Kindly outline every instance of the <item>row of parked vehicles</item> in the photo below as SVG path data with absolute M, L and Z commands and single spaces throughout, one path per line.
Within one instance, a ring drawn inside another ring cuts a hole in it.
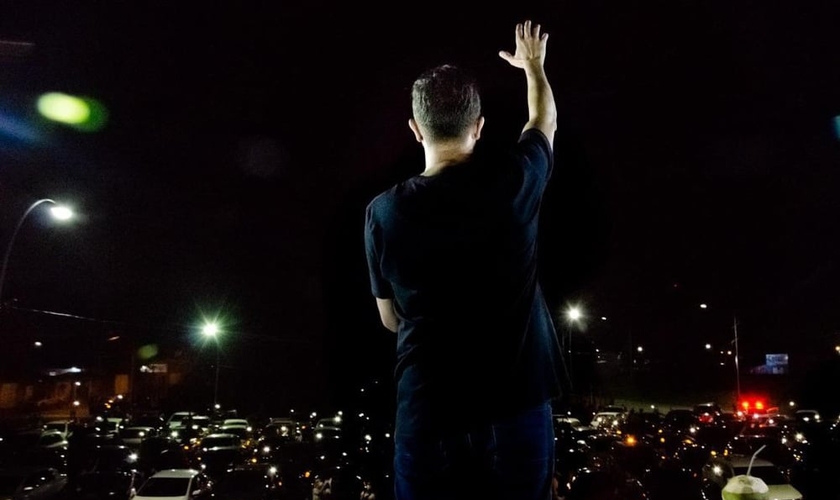
M 187 498 L 241 499 L 244 492 L 259 500 L 313 500 L 329 487 L 333 498 L 358 499 L 366 491 L 381 500 L 391 497 L 391 435 L 389 427 L 360 413 L 349 418 L 339 414 L 319 419 L 272 418 L 260 422 L 229 416 L 215 418 L 189 412 L 167 416 L 103 417 L 87 422 L 49 422 L 37 429 L 0 435 L 0 499 L 65 500 L 160 500 L 160 496 Z M 833 480 L 840 471 L 840 422 L 807 410 L 784 415 L 771 412 L 725 412 L 712 403 L 662 412 L 609 406 L 587 416 L 560 412 L 554 416 L 557 459 L 555 492 L 558 498 L 620 500 L 694 499 L 719 500 L 730 479 L 747 473 L 764 481 L 774 499 L 835 498 Z
M 351 425 L 339 414 L 321 419 L 301 422 L 289 417 L 271 418 L 258 423 L 234 416 L 212 417 L 194 412 L 176 412 L 164 419 L 159 416 L 118 417 L 104 416 L 88 420 L 50 421 L 31 429 L 10 431 L 0 434 L 0 483 L 8 483 L 9 496 L 0 495 L 0 499 L 48 500 L 60 492 L 59 498 L 125 500 L 132 498 L 156 497 L 163 493 L 172 493 L 184 482 L 186 496 L 240 499 L 243 491 L 260 492 L 255 498 L 264 500 L 307 499 L 327 480 L 361 490 L 380 483 L 378 471 L 385 477 L 390 464 L 387 432 L 376 433 L 360 414 Z
M 555 415 L 555 432 L 558 442 L 557 495 L 566 499 L 685 499 L 720 500 L 723 491 L 734 477 L 758 478 L 767 486 L 769 498 L 784 500 L 811 498 L 829 499 L 840 498 L 834 479 L 840 471 L 840 418 L 825 422 L 816 410 L 798 410 L 783 414 L 772 408 L 740 408 L 725 412 L 714 402 L 685 407 L 673 408 L 664 413 L 619 407 L 601 408 L 588 420 L 565 414 Z

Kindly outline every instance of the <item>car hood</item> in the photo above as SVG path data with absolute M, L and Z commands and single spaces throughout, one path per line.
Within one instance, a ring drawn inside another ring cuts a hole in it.
M 768 485 L 768 491 L 767 498 L 771 500 L 802 500 L 803 494 L 792 485 L 788 484 L 783 484 L 781 485 Z

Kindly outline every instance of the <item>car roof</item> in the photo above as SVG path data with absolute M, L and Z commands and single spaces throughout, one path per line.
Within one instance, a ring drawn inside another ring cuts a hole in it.
M 201 473 L 199 470 L 193 469 L 168 469 L 166 470 L 162 470 L 155 473 L 150 477 L 157 478 L 191 478 Z

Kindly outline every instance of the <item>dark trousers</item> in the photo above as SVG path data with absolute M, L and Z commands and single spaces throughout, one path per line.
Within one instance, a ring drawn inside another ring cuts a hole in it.
M 462 434 L 436 440 L 419 438 L 409 435 L 395 435 L 395 496 L 397 500 L 550 500 L 554 465 L 554 436 L 550 401 Z

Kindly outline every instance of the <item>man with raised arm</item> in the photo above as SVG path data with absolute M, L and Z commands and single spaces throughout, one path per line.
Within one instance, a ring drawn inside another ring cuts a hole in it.
M 426 70 L 414 81 L 411 91 L 412 116 L 407 124 L 425 151 L 425 170 L 379 194 L 366 206 L 365 245 L 372 290 L 383 326 L 397 334 L 395 446 L 394 467 L 396 500 L 453 499 L 550 500 L 554 467 L 554 440 L 550 402 L 560 395 L 561 353 L 551 315 L 537 280 L 537 238 L 541 200 L 553 167 L 553 141 L 557 123 L 555 100 L 544 69 L 548 36 L 539 25 L 526 20 L 515 27 L 515 52 L 500 51 L 498 56 L 523 72 L 527 83 L 528 118 L 517 141 L 476 149 L 485 123 L 477 81 L 463 68 L 446 64 Z

